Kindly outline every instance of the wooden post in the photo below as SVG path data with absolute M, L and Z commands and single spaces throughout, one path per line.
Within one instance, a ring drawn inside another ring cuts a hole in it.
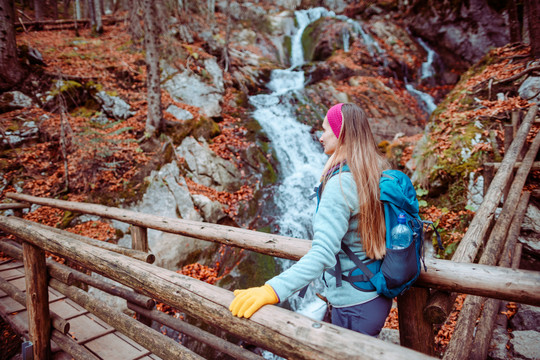
M 399 324 L 400 344 L 406 347 L 423 353 L 431 356 L 435 356 L 434 345 L 434 340 L 433 325 L 424 319 L 423 311 L 429 296 L 429 289 L 414 287 L 408 290 L 403 294 L 397 297 L 398 305 L 398 318 Z
M 26 303 L 28 315 L 29 329 L 29 337 L 33 344 L 33 349 L 34 359 L 50 359 L 51 353 L 50 343 L 51 323 L 49 312 L 47 273 L 44 251 L 31 243 L 23 242 L 23 255 L 26 278 Z
M 144 252 L 148 252 L 149 250 L 148 241 L 147 228 L 134 225 L 131 226 L 132 247 L 135 251 L 136 250 Z
M 144 252 L 148 252 L 149 250 L 148 241 L 148 237 L 147 228 L 134 225 L 131 226 L 132 247 L 134 250 L 138 250 Z M 142 323 L 150 327 L 152 323 L 152 319 L 140 313 L 137 313 L 137 319 Z

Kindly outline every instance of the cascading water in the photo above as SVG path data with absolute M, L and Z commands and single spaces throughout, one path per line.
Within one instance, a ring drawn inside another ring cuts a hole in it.
M 304 72 L 300 70 L 293 70 L 304 63 L 301 39 L 304 29 L 312 22 L 331 13 L 324 8 L 296 11 L 296 17 L 298 28 L 291 42 L 291 68 L 284 70 L 274 70 L 271 75 L 271 79 L 267 86 L 272 92 L 268 94 L 257 95 L 250 97 L 250 102 L 255 108 L 253 115 L 270 139 L 280 166 L 280 182 L 273 199 L 278 212 L 276 227 L 280 234 L 298 238 L 311 239 L 311 224 L 315 205 L 314 200 L 309 198 L 317 184 L 327 158 L 323 153 L 322 148 L 318 142 L 310 133 L 310 127 L 297 121 L 294 114 L 294 109 L 292 105 L 293 95 L 304 87 Z M 294 296 L 289 299 L 292 309 L 318 319 L 322 319 L 327 306 L 319 299 L 313 295 L 313 288 L 322 289 L 322 283 L 311 286 L 304 299 Z M 283 261 L 282 265 L 285 269 L 291 265 L 291 261 Z

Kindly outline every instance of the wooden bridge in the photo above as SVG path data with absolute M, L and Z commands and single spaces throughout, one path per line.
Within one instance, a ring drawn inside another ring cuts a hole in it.
M 445 354 L 444 359 L 486 358 L 493 321 L 502 300 L 540 306 L 540 272 L 517 270 L 520 254 L 517 238 L 530 194 L 522 189 L 540 146 L 540 136 L 536 136 L 518 167 L 514 170 L 537 113 L 535 105 L 514 132 L 514 140 L 507 150 L 503 162 L 491 168 L 495 170 L 484 199 L 451 261 L 426 258 L 427 272 L 423 272 L 415 286 L 398 298 L 401 347 L 324 322 L 317 321 L 276 306 L 265 306 L 249 319 L 235 318 L 227 309 L 234 295 L 229 291 L 153 265 L 153 255 L 148 253 L 147 228 L 243 248 L 278 257 L 297 260 L 310 249 L 310 241 L 262 233 L 214 224 L 162 217 L 94 204 L 72 202 L 11 193 L 6 196 L 21 203 L 3 204 L 1 208 L 19 208 L 35 204 L 122 221 L 132 225 L 132 249 L 101 242 L 12 216 L 0 216 L 0 229 L 15 236 L 17 241 L 1 239 L 0 250 L 15 260 L 0 264 L 0 313 L 19 334 L 31 341 L 34 359 L 58 358 L 93 359 L 198 359 L 202 358 L 175 341 L 148 326 L 152 319 L 238 359 L 262 359 L 258 355 L 180 320 L 154 310 L 154 299 L 176 308 L 193 317 L 285 358 L 298 359 L 429 359 L 435 354 L 433 324 L 444 322 L 452 307 L 455 293 L 471 294 L 466 299 L 451 341 Z M 136 319 L 106 305 L 84 291 L 89 285 L 127 300 L 128 307 L 138 314 Z M 45 258 L 45 251 L 59 255 L 80 268 L 97 273 L 122 284 L 128 288 L 110 285 L 87 274 Z M 502 212 L 495 221 L 495 212 L 503 194 L 505 199 Z M 482 249 L 478 263 L 473 263 Z

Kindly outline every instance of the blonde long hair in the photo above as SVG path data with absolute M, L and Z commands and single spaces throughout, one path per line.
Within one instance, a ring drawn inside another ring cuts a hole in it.
M 358 226 L 358 232 L 362 240 L 363 248 L 369 258 L 376 259 L 382 259 L 386 252 L 385 239 L 386 231 L 383 206 L 380 199 L 379 181 L 383 171 L 390 168 L 389 164 L 384 155 L 379 151 L 371 130 L 366 114 L 358 105 L 348 103 L 341 106 L 341 111 L 343 120 L 335 152 L 326 163 L 321 180 L 324 185 L 328 179 L 330 170 L 337 166 L 341 170 L 346 161 L 352 174 L 357 187 L 359 203 Z

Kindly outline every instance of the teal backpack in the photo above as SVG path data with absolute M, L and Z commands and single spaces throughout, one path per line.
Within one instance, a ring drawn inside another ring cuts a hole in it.
M 361 291 L 375 291 L 379 294 L 392 298 L 402 293 L 412 285 L 420 275 L 422 263 L 425 271 L 427 271 L 424 261 L 424 224 L 432 225 L 437 237 L 438 245 L 442 249 L 440 237 L 432 222 L 420 220 L 419 207 L 415 189 L 409 177 L 399 170 L 385 170 L 379 182 L 380 192 L 380 199 L 384 205 L 386 232 L 386 256 L 381 260 L 374 260 L 362 261 L 353 253 L 349 247 L 342 242 L 341 247 L 347 256 L 353 261 L 356 266 L 345 274 L 343 273 L 338 255 L 336 255 L 337 265 L 333 268 L 325 271 L 336 277 L 336 286 L 341 286 L 343 281 L 347 281 L 355 288 Z M 406 223 L 413 235 L 413 240 L 408 248 L 401 249 L 391 249 L 391 229 L 398 223 L 397 218 L 400 213 L 404 213 L 407 219 Z M 320 185 L 316 190 L 317 196 L 317 209 L 319 203 L 322 190 Z M 343 165 L 342 171 L 350 171 L 347 165 Z M 338 173 L 340 169 L 333 171 L 332 176 Z

